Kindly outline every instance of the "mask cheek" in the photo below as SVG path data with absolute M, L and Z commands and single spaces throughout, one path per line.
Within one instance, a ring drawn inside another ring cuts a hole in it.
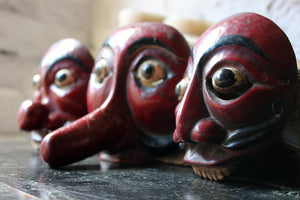
M 177 103 L 176 99 L 175 94 L 171 98 L 168 93 L 169 91 L 168 84 L 164 83 L 158 87 L 153 88 L 149 88 L 145 90 L 140 88 L 135 82 L 133 77 L 130 77 L 128 81 L 128 86 L 127 90 L 128 98 L 132 113 L 134 117 L 136 123 L 140 130 L 146 133 L 149 133 L 157 135 L 166 135 L 172 133 L 171 127 L 174 128 L 175 126 L 175 121 L 174 110 Z
M 85 85 L 84 90 L 82 86 L 81 86 L 75 88 L 67 95 L 63 98 L 60 98 L 58 103 L 61 110 L 66 112 L 70 114 L 71 115 L 77 116 L 81 116 L 87 113 L 86 100 L 86 87 Z
M 276 91 L 274 94 L 273 89 L 268 89 L 264 87 L 253 87 L 248 91 L 237 99 L 229 100 L 223 100 L 217 99 L 206 91 L 205 90 L 204 96 L 207 106 L 213 118 L 226 129 L 230 131 L 249 125 L 254 124 L 260 123 L 269 119 L 273 117 L 274 113 L 272 109 L 273 104 L 278 100 Z

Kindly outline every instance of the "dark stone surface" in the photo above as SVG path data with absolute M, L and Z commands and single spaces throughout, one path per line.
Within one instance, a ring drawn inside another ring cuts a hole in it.
M 154 164 L 145 166 L 123 165 L 118 165 L 105 162 L 99 162 L 97 155 L 72 165 L 56 170 L 50 168 L 40 160 L 39 154 L 33 149 L 27 135 L 22 135 L 15 137 L 0 137 L 0 199 L 130 199 L 151 199 L 155 200 L 160 199 L 185 199 L 189 200 L 196 199 L 278 199 L 300 199 L 300 179 L 299 170 L 300 168 L 299 155 L 289 155 L 271 159 L 259 169 L 246 177 L 233 178 L 230 180 L 220 182 L 216 182 L 204 180 L 195 175 L 192 169 L 188 167 L 160 164 Z

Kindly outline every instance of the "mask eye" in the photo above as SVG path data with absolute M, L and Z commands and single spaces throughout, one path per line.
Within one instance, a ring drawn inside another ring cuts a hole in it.
M 33 85 L 34 89 L 39 90 L 41 86 L 41 78 L 39 74 L 35 74 L 33 77 Z
M 136 71 L 136 79 L 139 85 L 145 87 L 150 88 L 155 87 L 161 84 L 166 80 L 167 76 L 166 72 L 163 66 L 163 63 L 155 59 L 151 58 L 142 62 L 138 67 Z
M 56 86 L 60 88 L 60 87 L 69 86 L 75 82 L 75 78 L 71 71 L 68 69 L 62 69 L 58 71 L 55 75 L 55 80 L 54 82 Z
M 110 72 L 109 67 L 107 60 L 102 58 L 102 59 L 99 60 L 95 66 L 94 73 L 96 76 L 97 81 L 100 83 L 102 83 L 107 76 L 108 76 Z
M 208 81 L 210 87 L 216 96 L 222 99 L 227 100 L 233 99 L 238 97 L 244 93 L 245 91 L 249 89 L 251 85 L 249 82 L 240 71 L 234 68 L 229 67 L 225 67 L 220 69 L 214 73 L 211 79 L 211 81 Z
M 178 101 L 181 101 L 186 91 L 187 87 L 189 83 L 189 82 L 188 78 L 186 78 L 182 79 L 176 86 L 175 89 L 175 93 L 177 97 Z

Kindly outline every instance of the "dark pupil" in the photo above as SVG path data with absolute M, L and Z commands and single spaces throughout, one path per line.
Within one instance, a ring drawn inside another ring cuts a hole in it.
M 57 79 L 58 79 L 59 82 L 61 82 L 65 80 L 66 80 L 67 76 L 65 73 L 60 75 L 59 75 Z
M 215 84 L 219 87 L 227 87 L 231 86 L 236 82 L 235 75 L 233 71 L 229 69 L 222 69 L 221 71 L 217 72 L 214 78 L 214 80 Z
M 102 70 L 101 67 L 96 67 L 95 73 L 98 77 L 100 75 Z
M 142 76 L 147 79 L 151 78 L 154 72 L 154 66 L 151 64 L 146 64 L 142 69 Z

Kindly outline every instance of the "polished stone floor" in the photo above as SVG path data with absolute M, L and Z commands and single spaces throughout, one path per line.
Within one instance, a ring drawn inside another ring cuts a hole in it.
M 52 169 L 40 160 L 38 153 L 31 147 L 30 142 L 27 136 L 21 133 L 17 136 L 0 136 L 0 199 L 102 199 L 151 199 L 155 200 L 162 199 L 170 200 L 181 199 L 191 200 L 194 199 L 228 199 L 232 200 L 237 199 L 300 199 L 300 159 L 299 155 L 277 157 L 250 175 L 221 182 L 216 182 L 204 180 L 196 176 L 190 167 L 160 164 L 155 164 L 147 166 L 115 165 L 105 162 L 99 162 L 97 155 L 67 167 L 57 170 Z

